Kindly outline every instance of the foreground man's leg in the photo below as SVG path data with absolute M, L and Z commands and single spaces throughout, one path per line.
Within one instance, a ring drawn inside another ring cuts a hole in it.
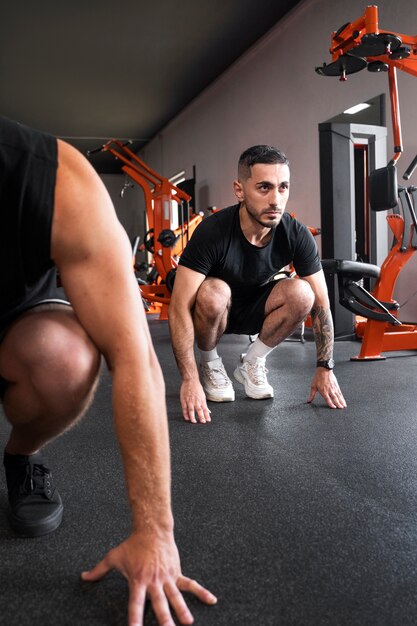
M 40 448 L 66 430 L 81 417 L 91 402 L 98 377 L 100 358 L 98 352 L 86 335 L 69 307 L 45 310 L 39 307 L 27 313 L 13 324 L 0 346 L 0 374 L 7 383 L 3 396 L 4 412 L 13 427 L 5 450 L 4 461 L 11 513 L 9 517 L 12 528 L 23 536 L 39 536 L 55 530 L 61 522 L 63 509 L 61 499 L 53 483 L 51 471 L 45 459 L 39 452 Z

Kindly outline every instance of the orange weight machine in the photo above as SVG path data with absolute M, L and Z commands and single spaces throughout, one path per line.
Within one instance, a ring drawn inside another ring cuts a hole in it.
M 202 220 L 202 214 L 197 214 L 192 212 L 189 204 L 191 197 L 178 187 L 154 171 L 129 148 L 130 142 L 124 143 L 118 140 L 112 139 L 99 148 L 88 153 L 92 154 L 99 151 L 109 152 L 123 164 L 121 168 L 123 172 L 143 189 L 145 200 L 148 229 L 145 236 L 144 247 L 151 254 L 153 259 L 150 283 L 138 279 L 139 287 L 148 311 L 159 310 L 160 319 L 167 319 L 169 304 L 179 258 L 196 227 Z
M 417 222 L 415 208 L 417 204 L 417 187 L 399 187 L 397 181 L 397 163 L 403 151 L 396 69 L 402 70 L 417 77 L 417 37 L 378 29 L 378 6 L 368 6 L 363 16 L 353 22 L 345 24 L 332 34 L 330 52 L 333 61 L 316 68 L 318 74 L 324 76 L 338 76 L 341 81 L 346 81 L 348 75 L 366 68 L 372 72 L 387 72 L 388 76 L 394 144 L 394 155 L 386 167 L 375 170 L 369 175 L 369 193 L 371 210 L 380 211 L 392 209 L 392 214 L 387 215 L 387 221 L 393 235 L 393 245 L 381 267 L 370 264 L 347 260 L 329 259 L 322 261 L 325 272 L 338 275 L 339 302 L 357 316 L 356 334 L 363 339 L 360 354 L 351 360 L 373 360 L 384 359 L 383 352 L 406 350 L 417 350 L 417 323 L 403 323 L 398 319 L 399 304 L 393 298 L 395 284 L 401 270 L 417 250 Z M 363 277 L 377 280 L 371 293 L 362 286 Z M 403 176 L 408 181 L 417 165 L 417 156 Z

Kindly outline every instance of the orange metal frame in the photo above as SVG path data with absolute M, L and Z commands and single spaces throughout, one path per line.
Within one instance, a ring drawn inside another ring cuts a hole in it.
M 417 350 L 417 324 L 402 324 L 394 327 L 390 323 L 369 319 L 363 322 L 359 321 L 356 328 L 357 335 L 363 339 L 359 355 L 351 360 L 371 360 L 384 359 L 382 352 L 405 350 Z M 384 302 L 394 302 L 392 297 L 396 281 L 400 272 L 410 259 L 415 251 L 411 243 L 414 225 L 410 225 L 410 233 L 404 233 L 404 219 L 400 215 L 392 214 L 387 216 L 387 220 L 396 241 L 382 265 L 379 278 L 372 293 L 377 300 Z M 396 315 L 396 311 L 391 311 L 392 315 Z
M 123 164 L 121 169 L 144 190 L 145 202 L 149 229 L 153 229 L 153 261 L 158 274 L 157 281 L 149 285 L 140 285 L 141 294 L 145 300 L 160 309 L 160 319 L 167 319 L 171 293 L 165 281 L 169 273 L 176 269 L 178 265 L 178 259 L 195 229 L 202 220 L 201 214 L 194 214 L 176 229 L 171 230 L 171 218 L 173 208 L 178 209 L 183 202 L 189 202 L 191 197 L 168 180 L 154 171 L 121 141 L 113 139 L 102 146 L 100 150 L 110 153 Z M 175 236 L 175 242 L 170 246 L 164 246 L 158 238 L 163 231 L 171 231 Z
M 411 36 L 378 29 L 378 6 L 368 6 L 363 16 L 332 33 L 330 52 L 332 56 L 332 62 L 336 63 L 342 55 L 347 55 L 360 45 L 364 35 L 384 34 L 393 35 L 400 38 L 402 46 L 409 48 L 407 58 L 399 59 L 391 58 L 391 50 L 388 44 L 384 55 L 366 57 L 367 62 L 379 61 L 388 65 L 388 72 L 394 147 L 393 163 L 397 162 L 402 152 L 402 140 L 396 68 L 417 77 L 417 36 Z M 357 323 L 357 334 L 362 337 L 362 345 L 360 353 L 354 360 L 368 360 L 385 359 L 381 352 L 403 350 L 417 350 L 417 324 L 403 324 L 393 327 L 390 323 L 367 319 Z M 416 250 L 411 243 L 414 225 L 410 226 L 410 232 L 404 232 L 404 219 L 399 215 L 393 214 L 386 217 L 396 242 L 381 267 L 380 276 L 372 293 L 376 299 L 386 302 L 394 302 L 392 297 L 397 277 Z M 340 80 L 345 81 L 347 76 L 341 64 Z
M 333 62 L 337 61 L 342 55 L 351 53 L 359 46 L 364 35 L 382 34 L 395 35 L 401 39 L 401 45 L 410 49 L 409 57 L 402 59 L 392 59 L 389 44 L 384 55 L 366 57 L 368 62 L 379 61 L 388 65 L 389 85 L 395 154 L 392 161 L 397 161 L 402 151 L 401 129 L 396 69 L 407 72 L 417 78 L 417 37 L 380 29 L 378 23 L 378 7 L 374 5 L 367 7 L 363 16 L 339 30 L 332 33 L 330 52 Z M 346 81 L 346 75 L 342 70 L 339 80 Z

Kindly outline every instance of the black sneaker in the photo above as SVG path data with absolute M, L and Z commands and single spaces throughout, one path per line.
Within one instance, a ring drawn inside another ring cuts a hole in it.
M 61 497 L 52 482 L 52 475 L 39 453 L 30 456 L 18 455 L 12 455 L 5 452 L 4 459 L 9 501 L 11 508 L 9 515 L 9 522 L 13 530 L 22 536 L 35 537 L 47 534 L 57 529 L 62 520 L 63 508 Z

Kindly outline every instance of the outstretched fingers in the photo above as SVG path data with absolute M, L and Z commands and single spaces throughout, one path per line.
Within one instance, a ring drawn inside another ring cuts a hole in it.
M 196 581 L 182 575 L 177 579 L 177 586 L 180 591 L 190 593 L 194 595 L 201 601 L 207 604 L 212 605 L 217 603 L 217 599 L 215 595 Z
M 188 607 L 182 594 L 174 583 L 169 582 L 165 584 L 164 589 L 165 594 L 172 608 L 175 613 L 181 624 L 191 624 L 195 621 Z M 156 609 L 154 608 L 154 609 L 156 613 Z M 166 600 L 164 596 L 165 602 Z
M 182 575 L 178 552 L 175 542 L 171 533 L 165 536 L 149 534 L 145 535 L 134 533 L 120 545 L 113 549 L 93 568 L 89 571 L 82 573 L 82 580 L 93 582 L 100 580 L 112 569 L 119 571 L 127 580 L 129 585 L 129 604 L 128 608 L 129 626 L 143 626 L 145 607 L 147 596 L 150 601 L 159 626 L 176 626 L 171 613 L 178 618 L 179 622 L 185 626 L 193 623 L 194 619 L 181 593 L 188 592 L 193 594 L 201 601 L 208 604 L 216 604 L 217 598 L 197 582 Z
M 154 584 L 148 587 L 148 592 L 157 621 L 162 626 L 175 626 L 174 620 L 171 614 L 170 606 L 181 624 L 188 625 L 193 624 L 194 620 L 193 616 L 187 605 L 182 593 L 185 592 L 193 593 L 199 600 L 207 604 L 213 605 L 217 602 L 217 598 L 210 592 L 197 582 L 181 575 L 175 584 L 172 580 L 166 582 L 163 586 Z M 145 586 L 136 582 L 130 589 L 129 602 L 129 626 L 142 626 L 146 590 Z

